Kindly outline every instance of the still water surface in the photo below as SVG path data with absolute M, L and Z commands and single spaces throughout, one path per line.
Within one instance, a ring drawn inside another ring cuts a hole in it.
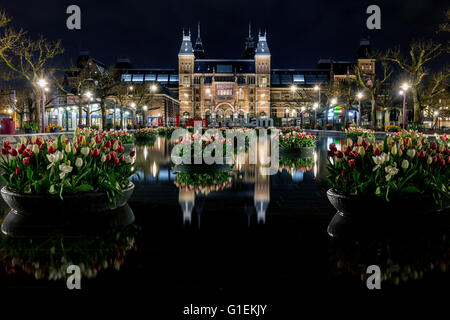
M 297 168 L 285 163 L 273 176 L 261 175 L 260 165 L 238 164 L 228 173 L 202 178 L 210 184 L 194 189 L 189 176 L 172 172 L 170 157 L 171 144 L 163 137 L 158 137 L 152 145 L 138 146 L 136 163 L 140 178 L 132 178 L 136 186 L 128 205 L 135 217 L 135 222 L 125 228 L 105 228 L 97 233 L 78 237 L 67 237 L 63 235 L 36 239 L 3 239 L 0 266 L 0 288 L 58 288 L 65 291 L 65 268 L 68 263 L 82 265 L 83 289 L 122 288 L 145 289 L 161 298 L 169 296 L 176 301 L 190 302 L 195 297 L 216 302 L 247 297 L 271 299 L 288 296 L 294 298 L 299 291 L 319 294 L 346 291 L 351 293 L 368 292 L 364 278 L 367 265 L 378 264 L 383 271 L 383 289 L 390 292 L 442 287 L 450 283 L 447 271 L 449 261 L 450 245 L 445 224 L 430 234 L 418 234 L 405 238 L 393 236 L 361 242 L 342 242 L 331 239 L 325 230 L 335 211 L 326 198 L 327 183 L 326 152 L 329 143 L 334 142 L 340 147 L 341 141 L 335 137 L 320 137 L 315 157 L 299 164 Z M 2 203 L 3 216 L 9 211 Z

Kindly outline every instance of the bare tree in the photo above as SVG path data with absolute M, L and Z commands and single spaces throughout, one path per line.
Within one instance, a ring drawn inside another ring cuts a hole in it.
M 344 100 L 345 104 L 344 111 L 344 128 L 348 128 L 348 115 L 349 109 L 354 101 L 355 101 L 355 97 L 357 88 L 357 81 L 355 77 L 351 75 L 346 75 L 345 77 L 337 79 L 335 81 L 332 88 L 332 91 L 335 95 Z
M 430 40 L 428 41 L 420 40 L 418 41 L 413 41 L 410 46 L 408 55 L 404 55 L 399 49 L 401 48 L 389 49 L 386 54 L 385 59 L 394 63 L 404 72 L 406 73 L 413 99 L 414 113 L 414 122 L 419 123 L 421 119 L 421 111 L 422 107 L 420 103 L 418 90 L 424 78 L 429 73 L 426 67 L 428 63 L 442 54 L 444 50 L 442 44 L 434 42 Z
M 370 98 L 371 104 L 371 125 L 373 129 L 376 127 L 376 107 L 377 97 L 381 92 L 385 83 L 391 78 L 393 71 L 388 63 L 385 59 L 384 55 L 380 53 L 374 53 L 372 56 L 373 59 L 380 61 L 382 69 L 382 74 L 379 78 L 375 72 L 371 72 L 369 73 L 364 71 L 358 66 L 355 67 L 355 73 L 358 83 L 368 94 Z

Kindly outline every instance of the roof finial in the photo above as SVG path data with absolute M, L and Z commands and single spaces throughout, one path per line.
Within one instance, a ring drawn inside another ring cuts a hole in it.
M 189 37 L 191 37 L 191 31 L 189 27 Z
M 200 38 L 200 21 L 198 21 L 198 33 L 197 37 Z
M 249 38 L 251 38 L 251 22 L 249 22 Z
M 182 28 L 183 38 L 185 36 L 185 32 L 184 27 Z
M 266 28 L 265 31 L 264 35 L 266 38 L 267 33 Z
M 259 29 L 258 35 L 261 36 L 261 29 Z

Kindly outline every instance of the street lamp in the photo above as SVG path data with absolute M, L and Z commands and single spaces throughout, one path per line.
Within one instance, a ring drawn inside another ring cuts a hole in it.
M 357 95 L 358 101 L 358 126 L 362 125 L 361 124 L 361 99 L 363 96 L 363 95 L 360 91 Z
M 91 92 L 89 91 L 88 90 L 85 94 L 85 95 L 87 98 L 88 103 L 86 115 L 86 125 L 89 126 L 90 126 L 90 102 L 92 101 L 92 97 L 93 97 Z
M 314 103 L 313 107 L 314 113 L 314 128 L 316 128 L 317 120 L 316 115 L 317 117 L 317 110 L 319 106 L 319 103 L 315 102 L 317 103 Z
M 157 90 L 157 86 L 154 84 L 152 85 L 151 86 L 151 91 L 154 92 Z
M 435 110 L 434 115 L 436 118 L 436 126 L 439 131 L 439 126 L 440 128 L 439 123 L 439 119 L 438 117 L 439 113 L 440 112 L 436 111 Z
M 293 83 L 290 88 L 291 91 L 294 92 L 298 89 L 297 88 Z
M 401 87 L 402 90 L 400 92 L 401 95 L 403 95 L 403 129 L 405 129 L 406 123 L 406 95 L 408 88 L 409 90 L 409 85 L 406 83 L 404 83 Z
M 38 84 L 41 88 L 41 94 L 42 106 L 41 110 L 42 118 L 42 132 L 45 132 L 45 88 L 47 85 L 47 83 L 45 79 L 42 78 L 38 80 Z

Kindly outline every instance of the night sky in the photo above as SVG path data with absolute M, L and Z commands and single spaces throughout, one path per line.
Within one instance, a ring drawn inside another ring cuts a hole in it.
M 241 0 L 199 0 L 195 1 L 159 0 L 129 0 L 125 1 L 95 0 L 86 1 L 46 0 L 0 0 L 0 5 L 13 19 L 13 24 L 28 31 L 34 36 L 40 32 L 49 39 L 62 39 L 66 52 L 57 62 L 66 64 L 75 59 L 80 50 L 88 50 L 92 56 L 107 64 L 114 63 L 118 57 L 128 57 L 135 66 L 148 67 L 176 67 L 178 50 L 181 44 L 182 28 L 191 28 L 194 42 L 196 38 L 197 21 L 201 21 L 201 34 L 208 58 L 240 58 L 243 52 L 244 40 L 248 32 L 248 22 L 252 23 L 254 36 L 260 28 L 267 31 L 268 43 L 271 51 L 273 68 L 313 68 L 319 58 L 354 59 L 361 37 L 370 36 L 373 46 L 381 49 L 398 44 L 407 45 L 412 38 L 431 37 L 444 18 L 444 10 L 450 7 L 448 1 L 428 0 L 375 1 L 323 0 L 310 1 L 264 0 L 255 1 Z M 81 31 L 71 31 L 66 28 L 66 7 L 74 3 L 81 7 L 82 27 Z M 366 8 L 373 3 L 380 6 L 382 15 L 381 30 L 371 31 L 366 28 Z

